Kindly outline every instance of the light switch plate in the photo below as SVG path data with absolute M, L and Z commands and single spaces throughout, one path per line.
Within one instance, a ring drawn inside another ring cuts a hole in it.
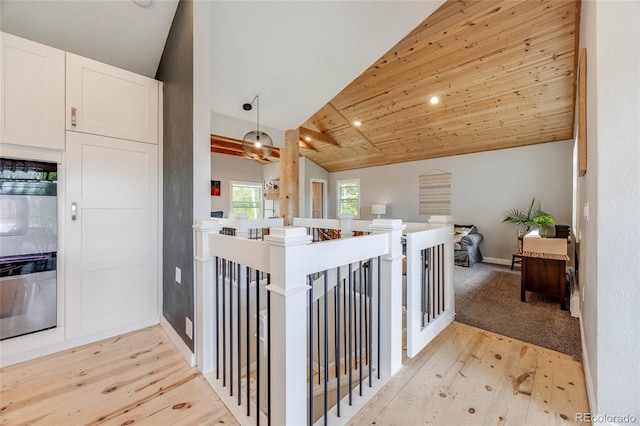
M 191 320 L 187 317 L 185 317 L 185 331 L 187 335 L 190 339 L 193 339 L 192 334 L 193 336 L 193 325 Z
M 175 269 L 175 281 L 180 284 L 181 284 L 181 269 L 177 267 Z

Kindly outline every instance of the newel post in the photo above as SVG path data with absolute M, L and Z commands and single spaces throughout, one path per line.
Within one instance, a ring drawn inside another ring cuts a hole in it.
M 219 234 L 223 226 L 216 220 L 207 219 L 196 221 L 193 227 L 195 234 L 195 254 L 194 258 L 196 277 L 195 335 L 196 362 L 200 371 L 205 374 L 213 370 L 213 356 L 214 328 L 215 309 L 214 302 L 214 282 L 213 257 L 210 250 L 209 235 L 214 234 Z
M 398 219 L 374 219 L 369 229 L 374 233 L 387 233 L 389 240 L 389 252 L 381 257 L 380 276 L 381 293 L 380 298 L 380 366 L 382 375 L 389 377 L 394 375 L 402 368 L 402 262 L 403 258 L 402 245 L 402 231 L 407 227 Z
M 270 318 L 271 336 L 271 388 L 272 402 L 270 416 L 272 425 L 297 425 L 306 423 L 307 399 L 307 290 L 310 288 L 306 282 L 306 274 L 303 268 L 306 263 L 304 246 L 311 244 L 312 236 L 306 234 L 306 227 L 276 227 L 270 229 L 270 234 L 264 238 L 270 245 L 270 268 L 271 284 L 267 286 L 271 300 Z
M 340 224 L 341 238 L 345 238 L 352 237 L 353 235 L 352 226 L 353 228 L 353 222 L 354 216 L 352 215 L 343 215 L 339 217 L 340 221 Z

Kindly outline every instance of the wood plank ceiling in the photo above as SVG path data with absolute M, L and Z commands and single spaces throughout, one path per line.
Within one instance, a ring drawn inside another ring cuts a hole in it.
M 301 134 L 308 130 L 301 153 L 330 172 L 565 140 L 573 138 L 574 107 L 580 1 L 540 0 L 459 1 L 449 0 L 301 126 Z M 332 142 L 315 137 L 313 132 L 319 132 Z M 429 102 L 434 95 L 441 101 L 434 105 Z M 356 120 L 363 122 L 359 128 L 353 124 Z
M 300 127 L 300 150 L 302 154 L 330 172 L 573 139 L 574 108 L 580 0 L 492 0 L 471 1 L 449 0 Z M 248 157 L 243 153 L 241 141 L 212 134 L 211 152 Z M 280 160 L 277 147 L 270 157 L 259 161 L 263 164 Z M 433 95 L 441 99 L 437 105 L 429 103 Z M 358 127 L 354 125 L 357 120 L 363 123 Z

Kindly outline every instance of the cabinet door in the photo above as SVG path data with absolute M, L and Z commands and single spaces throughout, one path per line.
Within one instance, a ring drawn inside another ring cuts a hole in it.
M 152 79 L 69 53 L 66 53 L 66 84 L 67 88 L 66 109 L 66 129 L 86 133 L 157 144 L 158 138 L 158 82 Z
M 72 132 L 67 132 L 66 246 L 67 250 L 66 277 L 66 316 L 67 338 L 158 319 L 158 151 L 156 145 Z
M 0 59 L 0 92 L 1 96 L 0 133 L 0 142 L 19 145 L 63 150 L 65 145 L 64 107 L 65 103 L 65 55 L 63 51 L 5 33 L 0 33 L 1 42 Z

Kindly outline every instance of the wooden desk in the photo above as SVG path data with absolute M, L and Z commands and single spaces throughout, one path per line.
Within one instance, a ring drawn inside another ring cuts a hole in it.
M 526 302 L 526 291 L 531 291 L 558 298 L 562 309 L 567 310 L 567 299 L 566 262 L 570 258 L 565 255 L 555 255 L 523 252 L 522 258 L 521 275 L 521 301 Z

